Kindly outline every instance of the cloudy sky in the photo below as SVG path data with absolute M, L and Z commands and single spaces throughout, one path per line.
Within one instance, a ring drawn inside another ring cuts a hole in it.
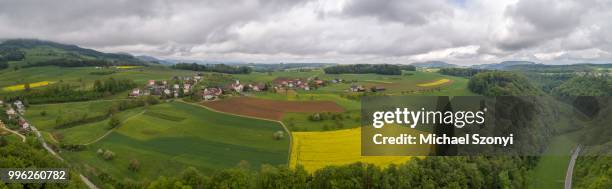
M 1 0 L 0 5 L 0 38 L 35 38 L 73 44 L 108 52 L 126 52 L 138 55 L 146 54 L 164 58 L 218 61 L 272 62 L 396 63 L 408 63 L 418 61 L 440 60 L 463 65 L 497 62 L 507 60 L 525 60 L 555 64 L 583 62 L 612 62 L 612 0 L 426 0 L 418 1 L 396 0 L 87 0 Z

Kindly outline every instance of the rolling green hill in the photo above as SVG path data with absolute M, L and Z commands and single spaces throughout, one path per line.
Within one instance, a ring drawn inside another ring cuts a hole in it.
M 13 65 L 17 67 L 30 67 L 54 65 L 64 67 L 102 66 L 131 65 L 146 65 L 150 63 L 136 58 L 130 54 L 107 53 L 100 52 L 90 49 L 82 48 L 75 45 L 70 45 L 47 41 L 31 39 L 13 39 L 5 41 L 0 44 L 0 62 L 8 62 L 9 65 Z

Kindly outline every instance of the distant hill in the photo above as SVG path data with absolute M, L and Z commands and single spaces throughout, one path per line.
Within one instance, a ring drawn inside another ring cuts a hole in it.
M 452 64 L 446 62 L 438 61 L 429 61 L 425 62 L 417 62 L 409 64 L 412 65 L 418 68 L 448 68 L 459 67 L 458 65 Z
M 529 61 L 504 61 L 504 62 L 489 64 L 473 65 L 472 68 L 482 69 L 499 70 L 504 70 L 508 68 L 508 67 L 520 65 L 537 65 L 537 63 Z
M 604 64 L 580 63 L 579 64 L 561 65 L 553 65 L 537 64 L 519 65 L 515 65 L 506 67 L 506 70 L 511 70 L 531 72 L 537 72 L 558 73 L 567 73 L 586 72 L 590 72 L 600 70 L 607 70 L 612 69 L 612 63 Z
M 14 64 L 23 67 L 46 66 L 52 65 L 66 67 L 95 66 L 133 65 L 146 65 L 150 62 L 138 59 L 131 55 L 124 53 L 105 53 L 90 49 L 82 48 L 75 45 L 64 44 L 48 41 L 32 39 L 11 39 L 5 41 L 0 44 L 0 55 L 14 57 L 9 60 L 15 62 Z
M 148 62 L 161 64 L 166 65 L 173 65 L 177 63 L 172 61 L 157 58 L 152 56 L 142 55 L 140 56 L 136 56 L 137 59 Z

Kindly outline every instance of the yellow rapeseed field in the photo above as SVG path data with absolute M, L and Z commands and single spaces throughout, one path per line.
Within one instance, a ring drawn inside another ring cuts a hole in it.
M 25 84 L 17 84 L 19 85 L 7 86 L 9 87 L 4 87 L 3 90 L 8 91 L 15 91 L 24 90 L 25 88 Z M 46 81 L 42 81 L 40 82 L 30 83 L 30 88 L 33 88 L 46 86 L 53 83 L 53 82 Z
M 409 156 L 361 156 L 361 129 L 359 128 L 321 132 L 293 132 L 292 135 L 293 142 L 290 160 L 290 167 L 294 168 L 299 164 L 303 166 L 307 171 L 312 172 L 329 165 L 343 165 L 358 162 L 362 162 L 371 163 L 383 167 L 393 164 L 401 164 L 413 158 Z
M 425 83 L 416 84 L 418 85 L 416 86 L 423 87 L 429 87 L 436 86 L 448 83 L 448 82 L 452 82 L 451 81 L 450 79 L 439 79 L 439 80 L 431 82 Z
M 123 69 L 127 69 L 140 68 L 144 66 L 142 66 L 117 66 L 114 68 Z

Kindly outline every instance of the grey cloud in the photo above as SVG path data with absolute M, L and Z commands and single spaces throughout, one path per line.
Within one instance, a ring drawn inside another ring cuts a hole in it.
M 583 16 L 594 6 L 593 1 L 588 0 L 584 1 L 576 0 L 561 0 L 557 1 L 551 0 L 520 0 L 516 5 L 510 6 L 506 10 L 505 14 L 511 22 L 506 29 L 509 35 L 500 40 L 498 45 L 501 49 L 513 51 L 522 49 L 532 47 L 550 40 L 561 37 L 565 37 L 575 30 L 581 23 Z
M 453 11 L 449 4 L 442 0 L 411 1 L 399 0 L 354 0 L 349 2 L 342 12 L 350 16 L 368 16 L 376 18 L 383 21 L 393 21 L 408 24 L 418 25 L 426 23 L 431 19 L 452 15 Z
M 0 2 L 0 20 L 5 22 L 16 30 L 28 31 L 36 36 L 8 36 L 12 37 L 37 37 L 68 42 L 79 42 L 83 45 L 92 46 L 104 46 L 138 44 L 160 44 L 170 41 L 188 44 L 204 43 L 209 40 L 216 41 L 224 39 L 222 32 L 229 27 L 264 18 L 270 13 L 284 10 L 305 2 L 300 0 L 293 0 L 289 1 L 279 0 L 266 1 L 252 0 L 221 1 L 213 0 L 200 1 L 196 0 L 129 0 L 94 0 L 90 1 L 70 0 L 39 1 L 33 0 L 8 0 Z
M 534 54 L 554 54 L 558 52 L 567 52 L 558 59 L 609 59 L 612 51 L 611 18 L 612 1 L 606 0 L 521 0 L 516 3 L 512 0 L 471 0 L 459 5 L 450 0 L 409 1 L 399 0 L 242 0 L 153 0 L 1 0 L 0 5 L 0 38 L 37 38 L 79 45 L 113 52 L 122 51 L 170 57 L 230 59 L 277 60 L 335 60 L 339 62 L 409 62 L 415 57 L 422 59 L 432 58 L 439 59 L 440 54 L 447 53 L 445 60 L 478 63 L 510 59 L 535 59 Z M 467 46 L 478 47 L 472 52 L 454 52 L 449 54 L 445 50 Z

